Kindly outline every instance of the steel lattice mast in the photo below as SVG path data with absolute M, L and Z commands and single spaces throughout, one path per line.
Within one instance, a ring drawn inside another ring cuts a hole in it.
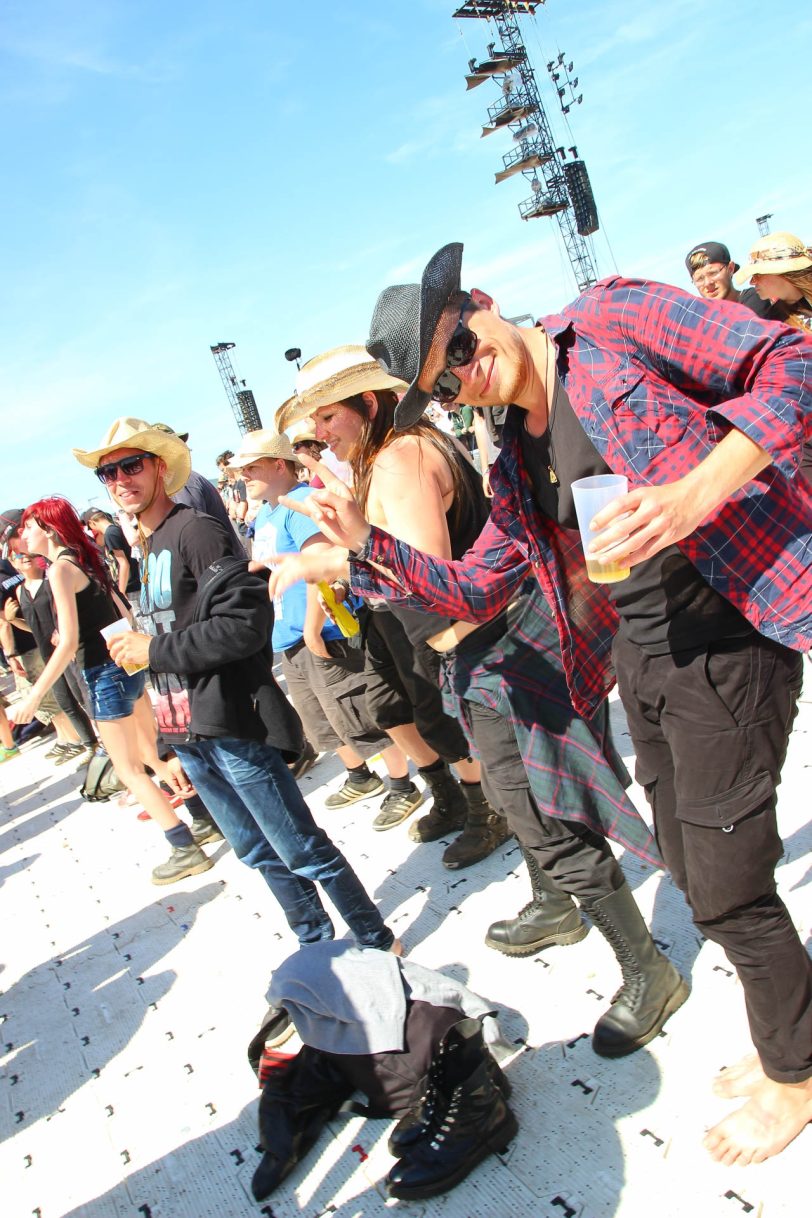
M 518 23 L 519 14 L 533 14 L 544 0 L 468 0 L 454 11 L 453 17 L 493 21 L 501 40 L 501 48 L 489 45 L 489 59 L 478 64 L 472 59 L 469 64 L 468 89 L 474 88 L 488 79 L 496 79 L 502 86 L 503 97 L 488 109 L 489 123 L 483 130 L 483 136 L 504 128 L 511 130 L 516 147 L 503 157 L 504 170 L 496 174 L 496 183 L 520 173 L 530 181 L 533 194 L 519 205 L 520 216 L 525 220 L 543 216 L 555 216 L 579 290 L 583 291 L 596 282 L 598 277 L 591 251 L 584 237 L 597 228 L 597 218 L 585 166 L 582 161 L 563 162 L 564 149 L 556 146 Z
M 247 432 L 261 429 L 262 425 L 253 392 L 245 387 L 245 380 L 238 380 L 229 352 L 235 348 L 235 343 L 222 342 L 210 347 L 237 424 L 242 435 Z

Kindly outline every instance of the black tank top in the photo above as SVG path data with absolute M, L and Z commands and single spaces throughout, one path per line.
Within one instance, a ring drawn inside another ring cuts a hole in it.
M 42 580 L 35 596 L 22 584 L 19 589 L 19 602 L 21 612 L 44 659 L 48 660 L 55 649 L 51 639 L 56 625 L 49 587 L 46 580 Z
M 102 628 L 121 618 L 123 614 L 123 608 L 118 605 L 108 591 L 92 578 L 88 577 L 90 581 L 86 587 L 75 594 L 77 609 L 79 640 L 75 660 L 79 668 L 84 669 L 92 668 L 110 662 L 110 657 L 106 642 L 100 633 Z M 63 557 L 83 573 L 87 574 L 76 560 L 66 553 Z

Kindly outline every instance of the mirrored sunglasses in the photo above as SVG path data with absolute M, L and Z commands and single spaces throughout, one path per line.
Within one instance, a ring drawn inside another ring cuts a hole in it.
M 155 455 L 147 453 L 143 453 L 122 458 L 118 461 L 106 463 L 98 466 L 94 471 L 99 480 L 106 485 L 111 485 L 115 483 L 121 473 L 128 477 L 140 474 L 144 469 L 145 460 L 155 460 Z
M 461 391 L 462 381 L 450 369 L 468 365 L 474 357 L 478 343 L 478 337 L 462 320 L 463 314 L 470 306 L 470 298 L 466 298 L 461 308 L 458 322 L 446 348 L 445 362 L 446 366 L 435 382 L 431 395 L 433 399 L 445 404 L 455 401 Z

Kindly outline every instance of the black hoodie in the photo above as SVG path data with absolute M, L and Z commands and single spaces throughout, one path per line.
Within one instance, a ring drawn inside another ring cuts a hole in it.
M 225 555 L 208 566 L 199 577 L 196 602 L 191 623 L 184 628 L 154 636 L 149 647 L 150 668 L 157 673 L 179 675 L 189 692 L 190 711 L 189 736 L 253 739 L 279 748 L 286 760 L 294 760 L 303 750 L 303 734 L 300 719 L 273 677 L 273 656 L 269 643 L 274 617 L 265 580 L 247 571 L 247 560 Z

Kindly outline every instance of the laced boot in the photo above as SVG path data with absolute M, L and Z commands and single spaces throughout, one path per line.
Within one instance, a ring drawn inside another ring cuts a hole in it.
M 174 847 L 169 858 L 166 862 L 155 867 L 152 873 L 152 882 L 157 885 L 168 884 L 207 871 L 213 867 L 213 861 L 195 844 L 187 846 Z
M 442 768 L 434 771 L 421 769 L 420 773 L 430 789 L 433 800 L 433 805 L 428 814 L 413 822 L 409 830 L 409 838 L 416 842 L 428 842 L 436 840 L 464 827 L 467 818 L 468 806 L 459 784 L 452 775 L 445 762 Z
M 601 1056 L 613 1058 L 630 1054 L 656 1037 L 668 1018 L 684 1003 L 690 992 L 689 984 L 654 944 L 629 887 L 625 883 L 620 889 L 584 907 L 595 925 L 609 942 L 621 967 L 623 984 L 612 999 L 612 1004 L 595 1027 L 592 1043 L 593 1050 Z
M 515 918 L 497 921 L 490 926 L 485 938 L 486 945 L 510 956 L 524 957 L 554 945 L 569 945 L 579 942 L 587 935 L 588 929 L 581 920 L 579 911 L 571 897 L 560 889 L 540 868 L 532 852 L 523 847 L 522 852 L 526 861 L 532 890 L 532 900 L 519 911 Z
M 442 1086 L 446 1075 L 462 1077 L 473 1072 L 483 1059 L 494 1084 L 505 1099 L 509 1098 L 512 1089 L 509 1081 L 485 1044 L 479 1022 L 468 1018 L 448 1030 L 438 1047 L 424 1081 L 424 1089 L 419 1098 L 398 1122 L 388 1140 L 389 1153 L 399 1159 L 428 1132 L 438 1109 L 449 1099 Z
M 219 842 L 224 840 L 224 836 L 214 821 L 208 813 L 200 813 L 193 816 L 190 831 L 197 846 Z
M 505 817 L 493 809 L 486 798 L 480 783 L 459 783 L 460 787 L 467 804 L 467 816 L 464 830 L 444 851 L 442 862 L 448 869 L 461 869 L 475 864 L 488 856 L 511 836 Z
M 421 1137 L 411 1145 L 389 1174 L 386 1183 L 391 1196 L 406 1200 L 432 1197 L 451 1189 L 468 1175 L 489 1153 L 503 1152 L 518 1130 L 518 1124 L 501 1091 L 493 1080 L 483 1046 L 473 1070 L 463 1064 L 471 1055 L 464 1053 L 457 1059 L 449 1052 L 444 1056 L 442 1064 L 435 1073 L 434 1087 L 437 1092 L 431 1122 Z M 478 1021 L 466 1020 L 451 1029 L 447 1036 L 467 1039 L 464 1029 L 466 1024 L 472 1024 L 482 1037 Z

